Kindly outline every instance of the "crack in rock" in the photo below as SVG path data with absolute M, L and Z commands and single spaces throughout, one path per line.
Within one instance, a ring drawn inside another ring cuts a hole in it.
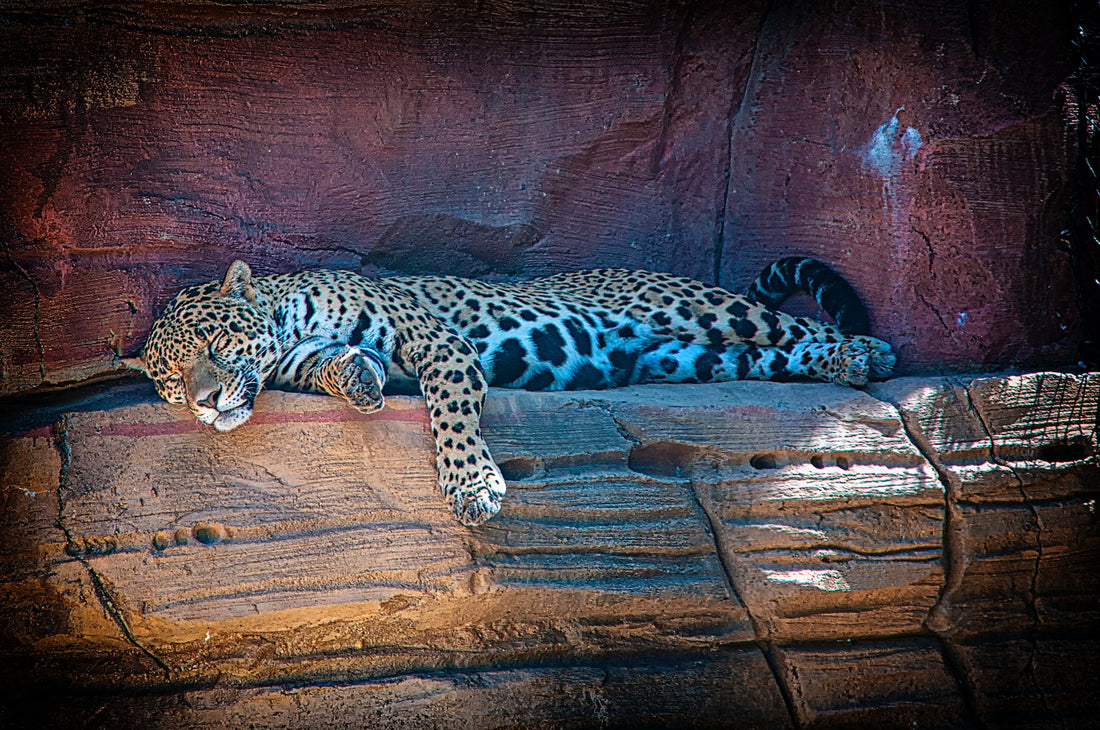
M 761 619 L 755 616 L 746 602 L 734 576 L 733 568 L 729 563 L 718 518 L 704 505 L 695 481 L 690 475 L 696 459 L 690 459 L 690 463 L 674 464 L 675 474 L 660 473 L 664 477 L 685 477 L 684 484 L 692 502 L 692 506 L 706 533 L 710 536 L 715 556 L 721 568 L 727 590 L 745 612 L 753 631 L 753 643 L 764 659 L 782 698 L 792 727 L 805 727 L 810 722 L 800 704 L 795 701 L 796 689 L 791 684 L 785 671 L 786 667 L 780 648 L 770 637 L 770 632 Z M 681 456 L 672 460 L 682 462 L 702 452 L 704 448 L 691 444 L 683 444 L 666 441 L 650 441 L 644 438 L 639 429 L 616 414 L 612 402 L 601 401 L 588 401 L 578 405 L 599 408 L 612 419 L 620 435 L 631 445 L 628 458 L 629 469 L 654 477 L 639 460 L 639 452 L 654 450 L 662 456 Z
M 83 548 L 87 541 L 75 539 L 65 520 L 65 496 L 68 489 L 68 474 L 71 464 L 71 447 L 69 441 L 69 417 L 64 415 L 52 426 L 53 444 L 60 458 L 60 465 L 58 479 L 58 512 L 55 524 L 65 537 L 66 543 L 65 551 L 82 565 L 90 578 L 93 591 L 107 615 L 118 626 L 126 640 L 154 662 L 162 671 L 166 681 L 171 679 L 171 667 L 155 653 L 139 641 L 133 633 L 126 618 L 124 610 L 116 599 L 107 581 L 90 563 Z
M 989 453 L 991 461 L 1009 471 L 1016 482 L 1021 499 L 1031 516 L 1031 521 L 1035 528 L 1035 547 L 1036 553 L 1031 577 L 1027 591 L 1027 610 L 1032 623 L 1031 629 L 1025 633 L 1030 649 L 1027 674 L 1046 711 L 1051 711 L 1045 690 L 1038 680 L 1036 665 L 1038 642 L 1037 634 L 1041 620 L 1039 615 L 1037 598 L 1039 574 L 1043 557 L 1043 523 L 1034 502 L 1026 489 L 1026 482 L 1014 466 L 999 455 L 997 441 L 987 415 L 977 402 L 972 391 L 973 382 L 964 388 L 968 405 L 976 417 L 989 441 Z
M 944 570 L 944 580 L 936 601 L 921 624 L 936 636 L 945 668 L 960 688 L 960 695 L 969 720 L 978 727 L 984 727 L 977 701 L 978 692 L 972 668 L 957 644 L 951 637 L 955 627 L 950 615 L 953 597 L 962 586 L 968 560 L 963 532 L 964 526 L 959 503 L 961 497 L 962 479 L 946 466 L 922 429 L 918 417 L 903 408 L 901 404 L 891 404 L 897 409 L 905 436 L 912 445 L 931 466 L 944 489 L 944 523 L 942 535 L 942 551 Z

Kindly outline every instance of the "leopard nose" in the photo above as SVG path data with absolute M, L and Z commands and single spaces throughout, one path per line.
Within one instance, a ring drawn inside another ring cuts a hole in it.
M 217 403 L 222 390 L 221 384 L 218 385 L 200 397 L 196 398 L 196 404 L 211 409 L 217 410 Z

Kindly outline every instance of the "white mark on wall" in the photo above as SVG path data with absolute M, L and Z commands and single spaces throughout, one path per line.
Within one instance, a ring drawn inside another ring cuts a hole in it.
M 898 258 L 905 259 L 911 253 L 907 250 L 913 243 L 909 212 L 912 202 L 911 191 L 907 189 L 909 176 L 905 174 L 924 143 L 921 133 L 916 127 L 901 124 L 900 115 L 906 109 L 902 105 L 888 119 L 873 131 L 867 144 L 856 151 L 864 167 L 873 176 L 881 180 L 881 195 L 883 222 L 889 230 L 893 250 Z M 903 287 L 906 283 L 900 280 L 893 283 L 897 287 Z M 904 270 L 899 267 L 896 272 Z
M 920 131 L 909 125 L 903 131 L 898 115 L 905 109 L 901 106 L 889 120 L 875 130 L 869 143 L 858 151 L 865 164 L 876 171 L 885 181 L 895 177 L 906 163 L 913 159 L 923 143 Z

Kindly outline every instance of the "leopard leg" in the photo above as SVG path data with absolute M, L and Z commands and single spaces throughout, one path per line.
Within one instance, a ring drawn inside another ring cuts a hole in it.
M 786 380 L 796 376 L 836 383 L 845 386 L 861 387 L 871 380 L 885 378 L 892 370 L 896 358 L 886 343 L 871 337 L 857 336 L 844 338 L 838 342 L 802 342 L 782 347 L 750 347 L 738 356 L 738 379 Z
M 661 382 L 716 382 L 734 380 L 788 380 L 794 378 L 805 378 L 861 387 L 871 380 L 885 378 L 892 370 L 895 357 L 886 343 L 870 337 L 845 337 L 837 342 L 805 342 L 782 346 L 761 347 L 753 345 L 732 346 L 724 350 L 676 341 L 668 341 L 646 349 L 639 358 L 634 382 L 642 383 Z
M 343 398 L 359 411 L 367 413 L 379 410 L 385 405 L 382 391 L 385 381 L 385 366 L 382 356 L 373 349 L 349 345 L 324 338 L 312 337 L 298 342 L 281 360 L 272 379 L 272 385 L 302 392 L 321 393 Z
M 712 368 L 711 380 L 756 378 L 776 379 L 799 376 L 842 383 L 886 379 L 892 372 L 896 359 L 887 343 L 871 337 L 847 334 L 835 325 L 774 310 L 751 299 L 708 284 L 668 274 L 619 270 L 599 270 L 564 274 L 537 280 L 533 285 L 569 295 L 589 307 L 603 307 L 628 314 L 632 319 L 649 327 L 655 336 L 699 346 L 697 361 L 705 373 Z M 866 313 L 850 287 L 831 271 L 821 287 L 809 282 L 818 299 L 829 304 L 830 311 L 843 314 L 845 320 L 865 329 Z M 671 376 L 650 368 L 651 377 L 633 382 L 700 382 L 690 365 L 681 365 Z M 795 273 L 819 280 L 825 267 L 818 262 L 803 262 Z M 729 375 L 729 353 L 737 353 L 744 366 L 733 369 L 736 374 Z M 807 353 L 815 353 L 834 362 L 817 367 L 813 354 L 804 364 Z M 693 360 L 688 351 L 679 351 L 678 360 Z M 825 346 L 794 349 L 805 343 L 817 343 Z M 788 367 L 781 360 L 794 356 L 796 363 Z M 865 365 L 868 374 L 864 377 L 861 370 Z
M 682 342 L 678 340 L 668 340 L 648 347 L 640 354 L 631 383 L 695 383 L 718 382 L 738 379 L 738 360 L 750 346 L 734 346 L 720 351 L 702 345 Z
M 417 320 L 408 320 L 399 335 L 399 355 L 415 369 L 428 407 L 432 432 L 436 445 L 439 489 L 451 506 L 459 522 L 469 527 L 483 523 L 499 511 L 506 489 L 504 478 L 491 456 L 481 432 L 480 419 L 487 385 L 477 352 L 467 340 L 445 329 L 445 325 L 429 315 Z

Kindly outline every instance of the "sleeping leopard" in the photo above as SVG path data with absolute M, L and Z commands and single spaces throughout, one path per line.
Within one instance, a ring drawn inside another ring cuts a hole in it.
M 887 343 L 868 336 L 868 315 L 848 283 L 817 260 L 791 256 L 767 267 L 744 297 L 692 279 L 662 273 L 605 269 L 562 274 L 520 283 L 490 283 L 450 276 L 365 277 L 348 271 L 317 270 L 254 277 L 245 262 L 233 262 L 223 280 L 189 287 L 179 292 L 156 321 L 140 356 L 123 362 L 153 378 L 158 394 L 170 403 L 186 404 L 199 420 L 225 432 L 249 421 L 257 394 L 264 386 L 341 397 L 362 413 L 383 408 L 384 392 L 421 392 L 426 399 L 436 448 L 439 487 L 461 524 L 477 526 L 499 511 L 506 484 L 481 435 L 480 416 L 487 386 L 543 390 L 603 389 L 642 383 L 701 383 L 742 379 L 779 380 L 806 378 L 857 387 L 890 376 L 896 359 Z M 774 307 L 797 289 L 814 295 L 837 325 L 775 311 Z

